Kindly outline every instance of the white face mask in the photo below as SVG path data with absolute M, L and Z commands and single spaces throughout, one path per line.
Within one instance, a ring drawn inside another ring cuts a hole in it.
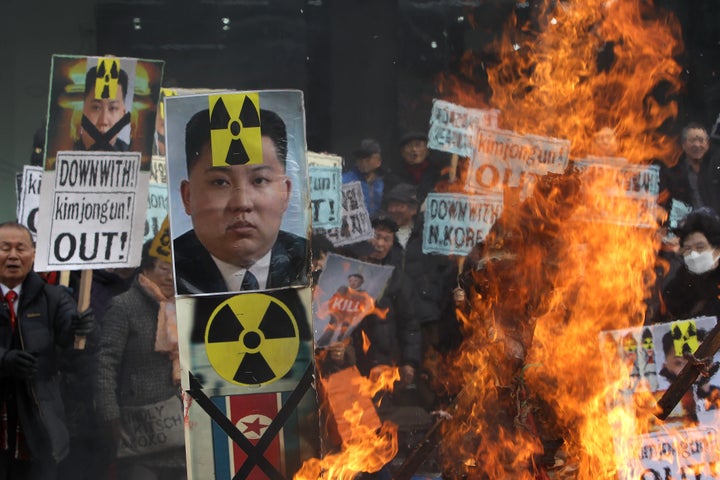
M 685 264 L 690 272 L 699 275 L 707 272 L 717 267 L 718 261 L 713 255 L 713 250 L 708 250 L 700 253 L 693 251 L 683 257 Z

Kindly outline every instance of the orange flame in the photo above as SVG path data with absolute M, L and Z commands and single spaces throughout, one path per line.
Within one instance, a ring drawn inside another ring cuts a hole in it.
M 362 332 L 361 330 L 362 340 L 362 349 L 364 353 L 368 352 L 371 345 L 371 342 L 364 330 Z
M 326 455 L 321 459 L 312 459 L 305 462 L 294 478 L 298 480 L 331 479 L 351 479 L 361 472 L 373 473 L 378 471 L 393 459 L 398 450 L 397 435 L 397 426 L 389 422 L 380 423 L 371 400 L 379 391 L 391 389 L 395 380 L 399 379 L 398 369 L 389 367 L 374 371 L 370 378 L 362 377 L 357 370 L 350 367 L 321 380 L 321 386 L 326 402 L 323 406 L 327 425 L 335 418 L 335 428 L 340 439 L 340 450 Z M 341 412 L 333 413 L 338 409 L 345 409 Z M 332 415 L 340 415 L 340 419 Z
M 608 397 L 619 390 L 620 377 L 608 387 L 598 343 L 599 331 L 641 326 L 654 275 L 658 214 L 643 203 L 626 195 L 623 186 L 628 180 L 615 169 L 601 169 L 541 177 L 531 197 L 521 204 L 513 192 L 505 192 L 504 213 L 483 244 L 469 297 L 472 308 L 457 312 L 465 334 L 464 343 L 445 368 L 446 390 L 456 393 L 453 419 L 445 424 L 441 445 L 445 476 L 449 478 L 535 478 L 544 467 L 559 463 L 572 478 L 615 478 L 623 461 L 616 456 L 633 454 L 637 435 L 653 422 L 654 401 L 642 392 L 636 397 L 635 415 L 620 407 L 608 409 Z M 669 159 L 677 153 L 672 139 L 659 132 L 664 123 L 676 115 L 678 107 L 668 99 L 682 87 L 677 79 L 680 68 L 672 58 L 681 50 L 679 26 L 673 17 L 651 10 L 650 2 L 589 0 L 581 2 L 545 2 L 534 24 L 507 30 L 499 48 L 501 61 L 487 70 L 492 96 L 489 107 L 500 109 L 501 127 L 518 132 L 571 140 L 571 158 L 583 158 L 595 152 L 594 133 L 609 126 L 617 136 L 619 154 L 633 164 L 647 165 L 652 159 Z M 444 189 L 459 189 L 467 175 L 467 164 L 460 164 L 459 181 Z M 553 441 L 564 442 L 559 455 L 549 446 Z M 468 100 L 463 106 L 481 106 L 482 100 Z M 463 99 L 462 92 L 452 91 L 448 99 Z M 444 77 L 443 88 L 460 85 Z M 599 52 L 604 50 L 610 60 L 598 62 Z

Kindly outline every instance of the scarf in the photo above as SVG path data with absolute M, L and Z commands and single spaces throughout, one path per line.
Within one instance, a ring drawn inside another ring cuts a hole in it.
M 169 298 L 165 296 L 157 285 L 141 273 L 138 276 L 138 282 L 145 292 L 159 303 L 157 327 L 155 345 L 155 351 L 159 352 L 166 353 L 172 362 L 172 378 L 175 385 L 180 385 L 180 369 L 178 343 L 177 323 L 174 297 Z

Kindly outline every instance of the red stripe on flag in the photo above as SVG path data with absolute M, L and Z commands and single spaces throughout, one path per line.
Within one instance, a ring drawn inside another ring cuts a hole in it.
M 281 399 L 280 394 L 274 393 L 262 394 L 238 395 L 229 397 L 229 418 L 252 444 L 256 445 L 278 412 Z M 282 431 L 273 440 L 264 453 L 265 458 L 282 473 L 283 470 L 281 442 Z M 233 470 L 236 474 L 247 458 L 247 454 L 238 446 L 231 442 L 232 446 Z M 269 478 L 256 466 L 247 478 L 251 480 L 265 480 Z

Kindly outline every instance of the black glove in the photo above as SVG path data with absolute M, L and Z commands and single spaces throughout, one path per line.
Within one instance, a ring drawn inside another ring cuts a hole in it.
M 22 350 L 15 350 L 8 350 L 2 360 L 2 368 L 10 374 L 10 375 L 21 378 L 29 378 L 37 372 L 38 366 L 38 359 L 32 354 Z
M 91 308 L 89 308 L 81 312 L 74 316 L 72 323 L 72 327 L 73 331 L 76 336 L 86 336 L 94 329 L 95 323 L 94 314 Z

